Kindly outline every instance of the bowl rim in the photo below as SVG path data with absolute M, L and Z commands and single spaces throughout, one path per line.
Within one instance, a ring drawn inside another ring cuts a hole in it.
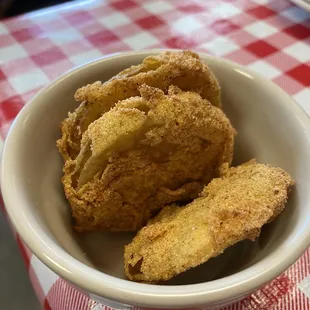
M 37 257 L 48 267 L 63 278 L 88 292 L 113 300 L 131 305 L 158 307 L 179 307 L 183 308 L 195 305 L 210 304 L 243 296 L 275 278 L 297 260 L 310 244 L 310 230 L 304 229 L 300 232 L 299 237 L 291 246 L 291 251 L 285 255 L 278 250 L 271 253 L 268 257 L 261 260 L 249 268 L 227 277 L 203 283 L 174 286 L 166 286 L 137 283 L 111 276 L 90 267 L 76 259 L 51 240 L 40 226 L 35 221 L 31 220 L 31 215 L 24 212 L 22 205 L 28 205 L 19 199 L 18 190 L 14 185 L 14 165 L 5 163 L 14 163 L 14 154 L 12 150 L 14 143 L 14 137 L 22 133 L 21 127 L 26 115 L 39 104 L 41 99 L 60 81 L 64 80 L 88 67 L 117 58 L 121 59 L 128 56 L 139 56 L 143 57 L 163 51 L 163 49 L 150 50 L 136 51 L 110 54 L 93 61 L 88 62 L 71 70 L 54 80 L 25 105 L 12 124 L 4 144 L 1 162 L 1 187 L 3 199 L 9 216 L 15 228 L 26 244 Z M 236 71 L 258 82 L 274 92 L 276 96 L 283 100 L 283 108 L 287 109 L 297 118 L 309 141 L 306 147 L 310 150 L 310 124 L 309 117 L 297 103 L 279 87 L 264 77 L 240 65 L 228 60 L 211 56 L 205 53 L 198 53 L 204 61 L 212 61 Z
M 303 9 L 307 12 L 310 12 L 310 3 L 309 1 L 301 0 L 289 0 L 299 7 Z

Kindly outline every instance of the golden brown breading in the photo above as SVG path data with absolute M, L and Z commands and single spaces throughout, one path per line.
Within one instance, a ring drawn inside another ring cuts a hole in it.
M 96 82 L 83 87 L 78 90 L 75 95 L 76 100 L 83 103 L 73 113 L 69 113 L 68 118 L 61 124 L 62 134 L 62 138 L 56 143 L 65 160 L 75 158 L 79 152 L 82 135 L 87 129 L 90 124 L 115 105 L 118 101 L 139 95 L 139 88 L 143 83 L 166 91 L 170 85 L 175 85 L 184 90 L 195 91 L 214 105 L 220 107 L 220 92 L 219 85 L 215 77 L 206 64 L 201 62 L 198 55 L 192 52 L 185 51 L 183 52 L 165 52 L 158 55 L 145 58 L 142 64 L 126 69 L 105 83 L 100 82 Z
M 294 184 L 293 179 L 283 170 L 251 161 L 245 164 L 229 169 L 227 164 L 222 166 L 222 177 L 213 180 L 204 189 L 200 197 L 184 207 L 168 206 L 163 209 L 158 216 L 149 221 L 148 225 L 140 230 L 132 242 L 125 247 L 125 271 L 128 278 L 135 281 L 154 282 L 168 280 L 176 275 L 201 264 L 220 254 L 228 247 L 244 239 L 254 240 L 259 234 L 262 226 L 275 218 L 283 209 L 287 200 L 290 187 Z
M 140 87 L 141 97 L 135 97 L 119 102 L 115 107 L 91 124 L 83 136 L 81 151 L 75 161 L 69 160 L 65 164 L 63 181 L 66 195 L 71 204 L 73 216 L 76 221 L 76 229 L 81 231 L 104 229 L 109 230 L 132 231 L 139 229 L 156 211 L 168 204 L 178 201 L 187 201 L 196 197 L 202 189 L 203 185 L 217 175 L 220 164 L 232 161 L 235 131 L 223 112 L 193 92 L 183 92 L 178 88 L 171 85 L 167 96 L 161 90 L 144 85 Z

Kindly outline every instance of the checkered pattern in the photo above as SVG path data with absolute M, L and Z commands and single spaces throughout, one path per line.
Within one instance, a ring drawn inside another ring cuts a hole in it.
M 0 22 L 0 134 L 4 138 L 12 121 L 24 103 L 51 80 L 75 66 L 109 53 L 135 49 L 168 48 L 194 49 L 230 59 L 257 71 L 276 83 L 288 93 L 310 114 L 310 15 L 285 0 L 194 0 L 112 0 L 106 1 L 98 0 L 61 6 L 25 15 Z M 271 283 L 237 304 L 225 309 L 310 309 L 310 301 L 297 287 L 310 273 L 310 254 L 309 249 L 293 266 Z M 77 289 L 60 278 L 40 262 L 27 248 L 17 235 L 17 240 L 28 269 L 31 280 L 44 309 L 57 309 L 61 310 L 78 309 L 108 309 L 108 307 L 98 305 Z

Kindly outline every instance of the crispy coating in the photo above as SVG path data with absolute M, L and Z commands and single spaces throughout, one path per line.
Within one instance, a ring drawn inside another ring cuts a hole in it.
M 192 52 L 186 51 L 182 52 L 165 52 L 158 55 L 145 58 L 142 64 L 126 69 L 108 81 L 104 83 L 98 81 L 92 84 L 87 85 L 77 90 L 75 97 L 78 102 L 82 102 L 78 108 L 65 119 L 61 126 L 62 136 L 57 145 L 64 159 L 74 159 L 80 151 L 80 145 L 82 136 L 90 124 L 97 119 L 104 113 L 110 110 L 118 101 L 139 95 L 139 87 L 143 84 L 145 84 L 167 91 L 169 86 L 173 85 L 177 86 L 183 90 L 195 91 L 214 105 L 220 108 L 220 90 L 219 85 L 214 75 L 210 70 L 207 65 L 201 62 L 198 55 Z
M 200 196 L 185 207 L 171 206 L 164 207 L 158 216 L 149 221 L 148 225 L 140 230 L 132 242 L 125 247 L 125 271 L 128 278 L 135 281 L 152 282 L 165 281 L 189 269 L 199 265 L 220 254 L 228 247 L 242 240 L 247 239 L 253 240 L 258 237 L 262 226 L 277 217 L 283 209 L 287 200 L 290 187 L 294 184 L 293 179 L 280 168 L 274 168 L 268 165 L 258 164 L 253 161 L 230 169 L 224 164 L 221 169 L 222 176 L 211 181 L 204 189 Z
M 63 182 L 66 196 L 70 202 L 76 223 L 75 228 L 80 231 L 93 230 L 134 231 L 142 227 L 152 215 L 166 205 L 174 202 L 187 201 L 196 198 L 203 186 L 219 173 L 218 169 L 223 162 L 232 162 L 235 131 L 222 110 L 213 106 L 196 93 L 190 92 L 183 92 L 175 86 L 170 87 L 167 96 L 161 90 L 144 85 L 140 89 L 141 97 L 134 97 L 120 102 L 112 109 L 90 125 L 83 136 L 81 151 L 75 160 L 68 160 L 65 165 Z

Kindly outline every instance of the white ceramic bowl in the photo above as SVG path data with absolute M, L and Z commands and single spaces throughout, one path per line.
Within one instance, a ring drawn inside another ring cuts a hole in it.
M 145 51 L 120 54 L 90 63 L 76 69 L 59 78 L 27 104 L 16 119 L 6 140 L 2 160 L 1 185 L 6 208 L 18 232 L 32 251 L 50 268 L 62 277 L 89 293 L 92 298 L 117 308 L 129 308 L 133 305 L 155 308 L 181 308 L 223 305 L 238 300 L 270 281 L 290 266 L 306 249 L 310 243 L 310 159 L 310 125 L 308 117 L 295 102 L 274 84 L 234 63 L 201 54 L 202 59 L 208 63 L 219 80 L 222 88 L 223 107 L 237 131 L 235 163 L 240 163 L 254 157 L 260 162 L 267 163 L 284 168 L 296 179 L 297 185 L 285 210 L 277 220 L 264 228 L 260 238 L 255 242 L 242 242 L 229 249 L 221 256 L 178 277 L 166 285 L 151 285 L 129 282 L 123 278 L 123 245 L 132 239 L 132 234 L 92 233 L 80 236 L 72 231 L 69 207 L 65 199 L 60 181 L 62 174 L 62 160 L 54 143 L 60 135 L 59 124 L 77 105 L 73 98 L 73 94 L 78 87 L 97 80 L 106 80 L 121 70 L 131 65 L 139 63 L 148 55 L 156 53 L 156 51 Z

